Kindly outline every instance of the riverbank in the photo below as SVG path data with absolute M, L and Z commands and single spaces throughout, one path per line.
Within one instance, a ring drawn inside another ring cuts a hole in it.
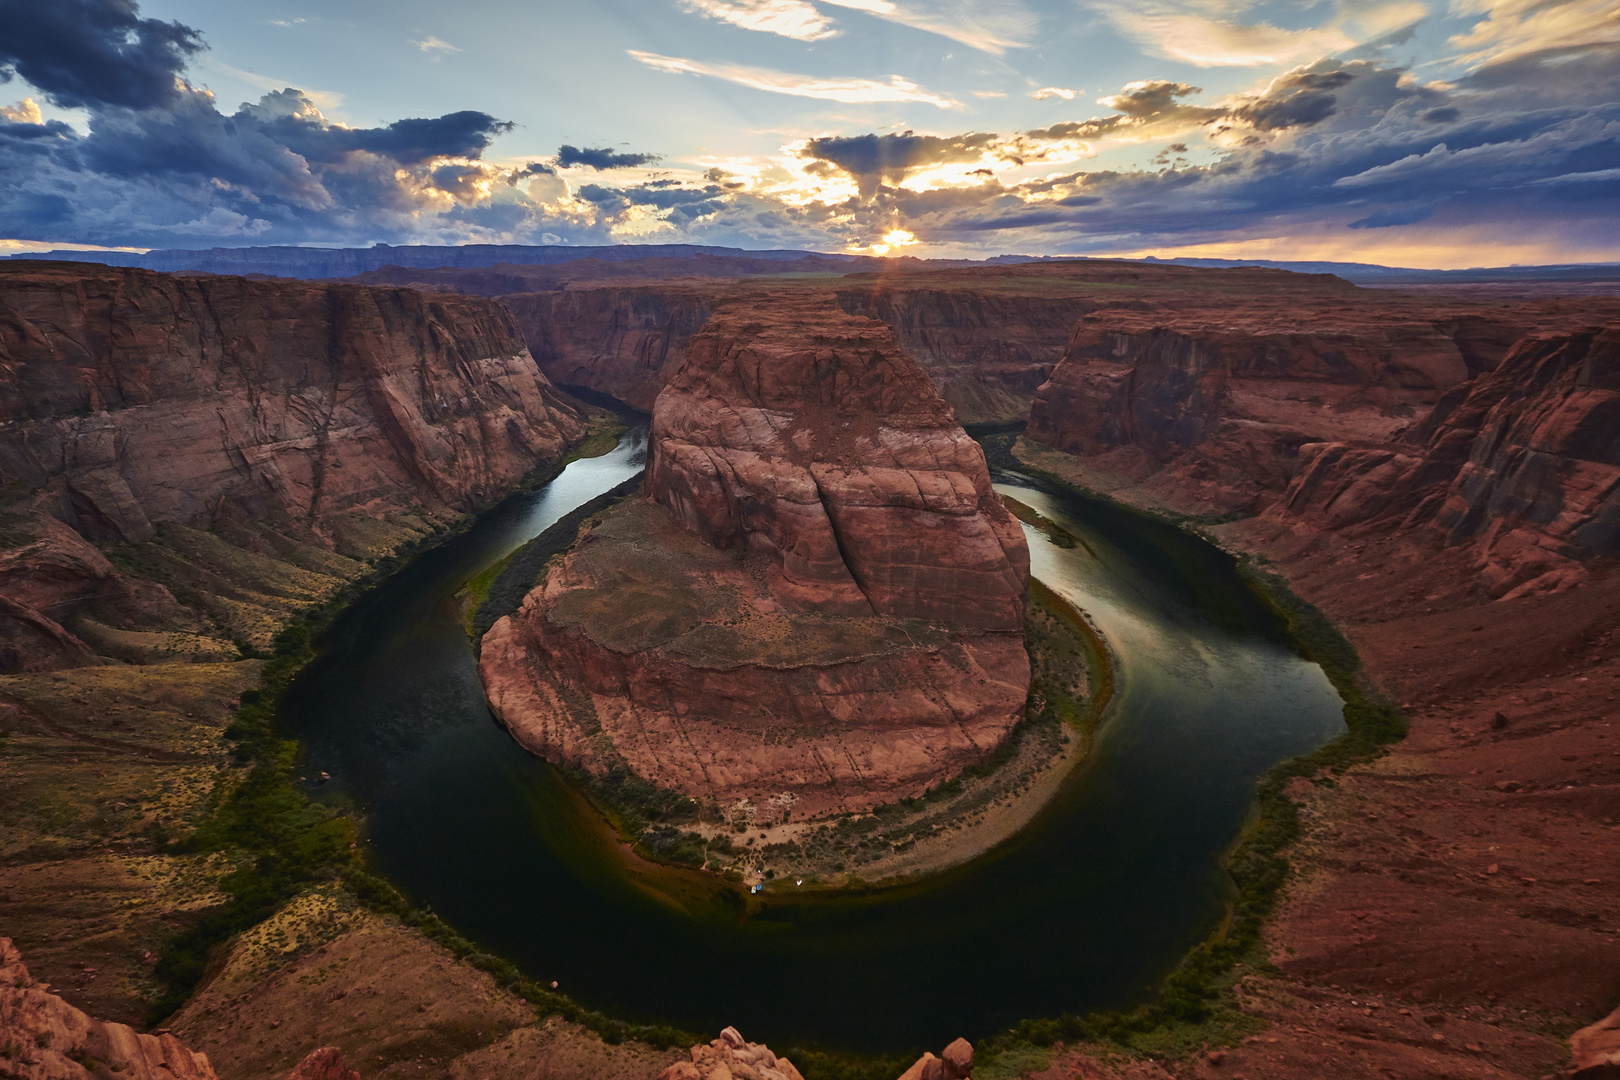
M 1025 638 L 1033 669 L 1027 716 L 988 757 L 918 797 L 885 804 L 865 813 L 827 814 L 796 820 L 790 815 L 755 816 L 753 806 L 703 806 L 614 772 L 604 779 L 569 769 L 571 779 L 596 807 L 604 828 L 613 830 L 633 872 L 645 878 L 658 863 L 684 874 L 701 868 L 740 888 L 769 896 L 898 886 L 967 864 L 1016 836 L 1040 813 L 1087 757 L 1113 698 L 1116 667 L 1103 637 L 1078 608 L 1034 581 Z
M 1056 1075 L 1292 1078 L 1304 1075 L 1342 1080 L 1382 1074 L 1504 1078 L 1549 1074 L 1568 1060 L 1563 1038 L 1601 1016 L 1620 998 L 1616 895 L 1603 887 L 1604 871 L 1620 861 L 1620 745 L 1608 719 L 1620 680 L 1620 575 L 1612 568 L 1578 591 L 1490 605 L 1468 595 L 1472 577 L 1465 559 L 1384 539 L 1301 532 L 1257 519 L 1226 523 L 1178 511 L 1116 477 L 1098 476 L 1081 460 L 1021 439 L 1009 449 L 1018 464 L 1084 490 L 1097 480 L 1106 497 L 1193 528 L 1331 618 L 1362 666 L 1359 682 L 1400 702 L 1411 729 L 1404 740 L 1322 776 L 1288 778 L 1270 798 L 1288 800 L 1295 836 L 1280 848 L 1273 910 L 1260 928 L 1260 948 L 1226 978 L 1227 1022 L 1196 1037 L 1159 1040 L 1168 1062 L 1108 1060 L 1103 1023 L 1036 1039 L 1053 1047 L 1041 1061 Z

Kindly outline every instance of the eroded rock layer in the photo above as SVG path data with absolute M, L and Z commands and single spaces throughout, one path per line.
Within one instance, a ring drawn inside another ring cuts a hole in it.
M 1493 596 L 1514 596 L 1569 587 L 1586 577 L 1585 561 L 1620 552 L 1620 322 L 1565 333 L 1531 335 L 1518 342 L 1497 369 L 1455 389 L 1402 440 L 1380 446 L 1341 441 L 1310 444 L 1301 449 L 1302 469 L 1273 515 L 1280 519 L 1330 530 L 1429 530 L 1448 545 L 1468 544 L 1477 548 L 1480 581 Z
M 315 599 L 325 581 L 359 572 L 358 563 L 326 554 L 332 549 L 360 560 L 503 493 L 528 472 L 557 459 L 586 429 L 582 418 L 540 373 L 508 311 L 487 300 L 392 289 L 169 275 L 83 264 L 23 262 L 0 268 L 0 636 L 0 672 L 51 669 L 95 662 L 98 654 L 137 660 L 158 648 L 213 658 L 236 653 L 226 637 L 269 644 L 249 593 L 266 591 L 293 601 Z M 142 573 L 116 569 L 95 545 L 137 547 Z M 208 618 L 186 611 L 166 587 L 141 574 L 185 584 L 193 608 L 216 596 Z M 225 576 L 203 567 L 231 563 Z
M 1188 277 L 1181 298 L 1159 293 L 1098 310 L 1078 320 L 1061 362 L 1035 396 L 1027 433 L 1034 440 L 1089 460 L 1094 468 L 1171 506 L 1200 513 L 1259 513 L 1275 503 L 1302 468 L 1301 447 L 1319 442 L 1388 444 L 1424 418 L 1449 390 L 1495 369 L 1514 342 L 1529 332 L 1567 327 L 1615 310 L 1613 301 L 1567 301 L 1477 308 L 1449 298 L 1417 298 L 1356 288 L 1336 279 L 1263 270 L 1233 270 Z
M 993 493 L 982 453 L 882 324 L 845 314 L 825 298 L 806 302 L 764 295 L 714 314 L 657 403 L 645 496 L 622 503 L 596 522 L 514 615 L 498 621 L 483 641 L 481 668 L 492 706 L 518 739 L 535 752 L 601 772 L 623 763 L 646 779 L 724 807 L 772 802 L 801 814 L 864 808 L 918 792 L 990 753 L 1020 716 L 1030 680 L 1021 627 L 1029 558 L 1021 530 Z
M 324 520 L 378 501 L 429 503 L 464 510 L 497 494 L 583 432 L 583 423 L 540 374 L 508 312 L 480 298 L 426 295 L 413 290 L 168 276 L 145 271 L 72 264 L 23 264 L 0 271 L 0 480 L 57 492 L 80 532 L 127 540 L 147 539 L 158 520 L 206 526 L 229 504 L 257 517 L 288 518 L 319 529 Z

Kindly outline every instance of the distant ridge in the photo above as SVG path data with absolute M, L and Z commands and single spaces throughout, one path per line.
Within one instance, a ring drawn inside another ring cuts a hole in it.
M 478 269 L 502 265 L 556 265 L 583 259 L 620 262 L 657 258 L 734 259 L 792 262 L 815 258 L 849 265 L 851 272 L 869 268 L 881 261 L 873 256 L 783 249 L 761 250 L 690 244 L 611 245 L 607 246 L 526 245 L 400 246 L 380 244 L 366 248 L 318 248 L 271 246 L 197 250 L 157 249 L 144 253 L 57 250 L 0 257 L 87 262 L 171 272 L 186 271 L 239 275 L 254 274 L 310 279 L 345 278 L 390 267 Z M 1180 257 L 1165 259 L 1150 257 L 1140 260 L 1110 260 L 1205 268 L 1264 267 L 1301 273 L 1332 274 L 1357 284 L 1439 284 L 1548 281 L 1620 281 L 1620 263 L 1566 264 L 1438 270 L 1331 261 L 1246 260 Z M 914 266 L 962 266 L 1054 261 L 1091 261 L 1091 257 L 1003 255 L 981 260 L 926 260 L 907 257 L 901 261 Z
M 1246 267 L 1276 268 L 1301 273 L 1328 273 L 1359 284 L 1439 284 L 1541 281 L 1597 281 L 1620 280 L 1620 263 L 1558 264 L 1528 266 L 1482 267 L 1454 270 L 1441 270 L 1393 267 L 1353 262 L 1206 259 L 1183 257 L 1160 259 L 1152 256 L 1140 261 L 1181 266 L 1213 268 Z
M 55 251 L 14 255 L 9 258 L 60 260 L 135 267 L 166 272 L 191 271 L 221 274 L 257 274 L 310 279 L 343 278 L 392 266 L 415 268 L 483 268 L 498 265 L 552 265 L 587 258 L 613 262 L 650 258 L 745 257 L 750 259 L 792 261 L 814 256 L 859 265 L 871 257 L 792 250 L 756 250 L 698 245 L 533 246 L 529 245 L 399 246 L 380 244 L 367 248 L 312 248 L 285 246 L 215 248 L 203 250 L 157 249 L 144 253 L 76 251 Z

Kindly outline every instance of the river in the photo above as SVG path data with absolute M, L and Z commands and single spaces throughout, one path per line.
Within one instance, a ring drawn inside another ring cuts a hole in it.
M 864 894 L 777 899 L 745 909 L 733 891 L 698 873 L 630 865 L 564 776 L 518 748 L 489 714 L 453 599 L 466 580 L 580 504 L 635 474 L 646 449 L 641 431 L 604 457 L 575 461 L 543 491 L 510 499 L 464 533 L 412 563 L 347 611 L 334 625 L 320 658 L 298 677 L 283 706 L 283 728 L 306 745 L 308 771 L 334 777 L 311 794 L 361 808 L 373 865 L 480 945 L 589 1006 L 632 1020 L 669 1022 L 710 1035 L 734 1023 L 752 1040 L 857 1053 L 900 1053 L 939 1047 L 959 1035 L 977 1041 L 1021 1018 L 1135 1005 L 1180 956 L 1219 924 L 1232 889 L 1219 860 L 1242 826 L 1257 777 L 1276 762 L 1317 747 L 1343 730 L 1340 700 L 1319 668 L 1298 656 L 1279 620 L 1248 588 L 1225 553 L 1172 527 L 1092 499 L 1034 489 L 1016 476 L 998 476 L 998 489 L 1035 508 L 1081 542 L 1066 548 L 1027 528 L 1035 576 L 1088 612 L 1118 654 L 1117 695 L 1092 755 L 1026 831 L 971 864 L 911 885 Z

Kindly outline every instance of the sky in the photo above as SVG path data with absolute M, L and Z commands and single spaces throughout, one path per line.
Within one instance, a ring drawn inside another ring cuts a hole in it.
M 1008 253 L 1348 260 L 1429 267 L 1620 260 L 1620 2 L 1612 0 L 588 0 L 0 0 L 0 252 L 71 246 L 186 248 L 272 244 L 687 243 L 971 259 Z

